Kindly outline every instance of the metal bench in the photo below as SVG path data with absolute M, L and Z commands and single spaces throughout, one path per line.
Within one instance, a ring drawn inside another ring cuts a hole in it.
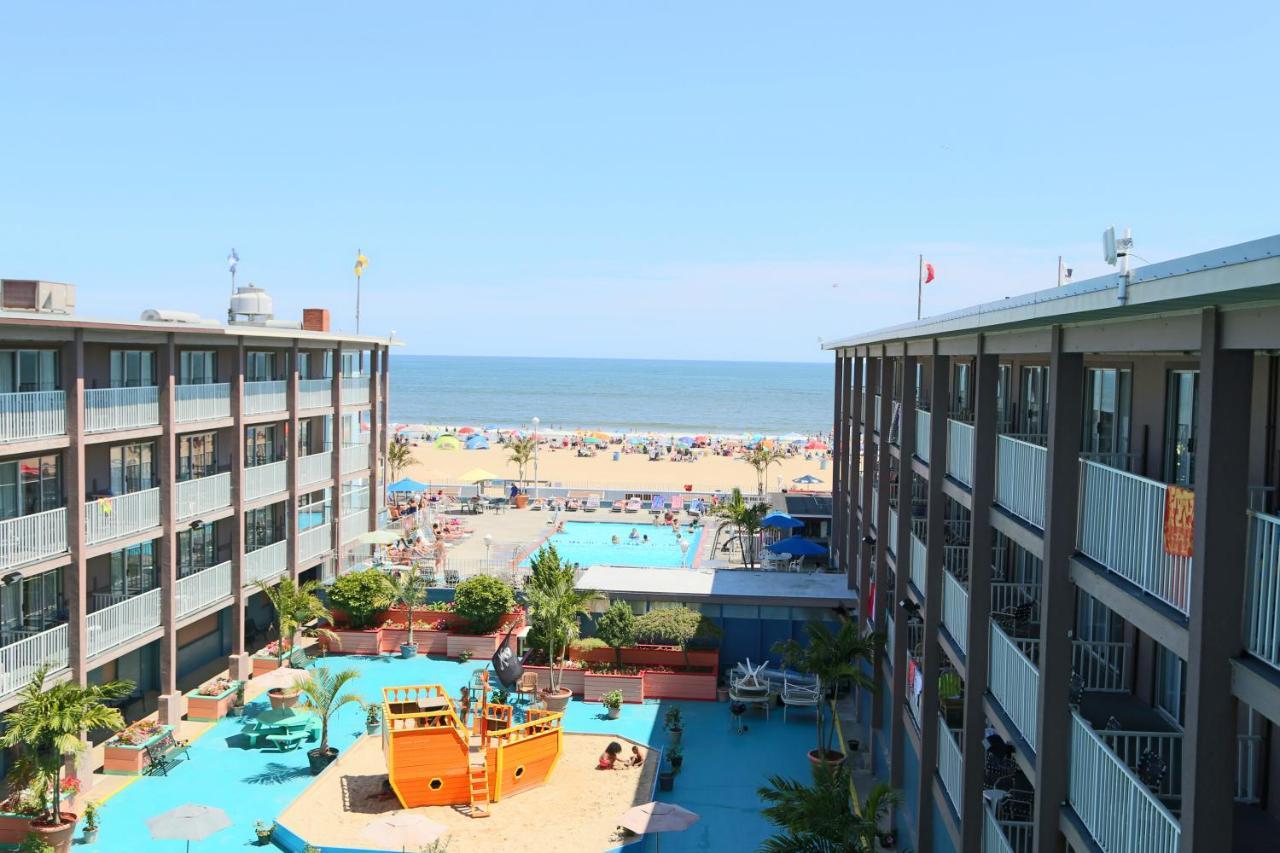
M 298 732 L 265 735 L 265 739 L 269 742 L 275 744 L 281 752 L 290 751 L 299 747 L 308 737 L 308 733 L 304 731 Z
M 170 732 L 154 744 L 144 747 L 148 759 L 144 769 L 145 775 L 167 775 L 168 771 L 179 763 L 177 756 L 180 752 L 185 758 L 189 759 L 188 742 L 175 739 Z
M 294 668 L 301 669 L 305 669 L 315 662 L 316 658 L 309 655 L 306 650 L 300 647 L 295 647 L 291 652 L 289 656 L 289 665 Z

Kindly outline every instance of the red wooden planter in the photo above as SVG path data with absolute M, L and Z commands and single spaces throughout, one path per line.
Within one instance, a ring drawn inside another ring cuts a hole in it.
M 718 664 L 719 650 L 689 650 L 687 662 L 685 654 L 677 646 L 638 645 L 622 648 L 622 664 L 640 667 L 651 666 L 683 667 L 687 666 L 716 668 Z M 609 648 L 591 650 L 584 653 L 575 652 L 571 647 L 570 654 L 571 659 L 597 663 L 613 663 L 617 660 L 614 651 Z
M 585 671 L 580 669 L 566 668 L 562 673 L 561 686 L 572 691 L 574 695 L 583 696 Z M 525 665 L 524 671 L 537 673 L 539 689 L 550 689 L 550 667 L 544 666 Z
M 644 682 L 644 694 L 646 698 L 696 700 L 716 701 L 717 676 L 714 671 L 706 673 L 690 672 L 673 672 L 646 670 L 642 673 Z
M 382 628 L 376 628 L 367 630 L 355 630 L 333 629 L 336 639 L 322 637 L 321 641 L 330 654 L 353 654 L 377 656 L 380 652 L 382 640 Z
M 281 667 L 279 659 L 275 656 L 266 657 L 264 656 L 254 655 L 252 658 L 252 668 L 251 677 L 257 677 L 266 674 Z
M 238 684 L 219 696 L 210 696 L 198 695 L 194 691 L 186 694 L 187 702 L 187 718 L 194 721 L 216 722 L 226 716 L 234 703 Z
M 116 743 L 108 743 L 104 745 L 104 762 L 102 770 L 103 774 L 120 775 L 140 775 L 148 760 L 144 747 L 154 744 L 172 732 L 172 727 L 165 726 L 150 739 L 142 744 L 132 745 Z
M 646 695 L 643 675 L 602 674 L 587 672 L 584 675 L 584 685 L 583 696 L 586 701 L 600 701 L 603 695 L 614 690 L 621 690 L 625 703 L 642 703 Z
M 0 844 L 18 846 L 30 831 L 31 816 L 17 815 L 6 813 L 0 813 Z
M 449 633 L 446 639 L 446 655 L 451 658 L 457 658 L 464 651 L 470 651 L 473 658 L 478 659 L 488 659 L 496 652 L 505 635 L 494 634 L 484 635 L 470 635 Z
M 419 654 L 433 654 L 442 655 L 446 654 L 448 633 L 419 627 L 415 627 L 413 634 L 413 640 L 419 647 Z M 408 642 L 408 628 L 387 627 L 382 627 L 381 652 L 398 654 L 400 650 L 400 644 Z

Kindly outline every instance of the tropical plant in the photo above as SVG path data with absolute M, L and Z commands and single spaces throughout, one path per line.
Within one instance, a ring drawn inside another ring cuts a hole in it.
M 696 610 L 685 606 L 653 609 L 635 619 L 634 635 L 639 641 L 678 646 L 684 654 L 685 666 L 689 665 L 688 646 L 693 639 L 701 637 L 717 638 L 722 635 L 720 628 Z
M 320 742 L 317 749 L 321 754 L 329 752 L 328 736 L 330 719 L 333 713 L 348 704 L 365 705 L 356 693 L 343 693 L 342 689 L 350 682 L 359 677 L 359 671 L 353 667 L 335 672 L 326 667 L 318 666 L 311 670 L 308 678 L 297 683 L 297 687 L 301 696 L 300 707 L 304 708 L 319 717 L 321 724 Z
M 764 503 L 750 503 L 746 502 L 740 489 L 734 488 L 729 499 L 718 507 L 717 513 L 735 525 L 745 565 L 750 568 L 755 565 L 758 534 L 762 528 L 763 520 L 770 510 L 769 505 Z
M 785 457 L 785 451 L 777 447 L 770 448 L 760 444 L 747 452 L 742 458 L 756 471 L 758 486 L 757 494 L 763 496 L 766 492 L 768 470 L 772 466 L 780 463 Z
M 612 709 L 620 709 L 623 702 L 623 693 L 619 690 L 614 690 L 606 693 L 601 697 L 602 704 L 605 708 Z
M 407 644 L 414 644 L 414 611 L 424 603 L 428 593 L 428 588 L 424 578 L 414 567 L 394 574 L 389 577 L 391 605 L 403 605 L 407 610 Z
M 503 616 L 515 606 L 515 599 L 511 586 L 501 579 L 486 575 L 476 575 L 458 584 L 454 591 L 455 612 L 467 620 L 470 631 L 479 634 L 489 633 L 498 628 Z
M 289 579 L 285 579 L 272 586 L 259 579 L 256 583 L 258 588 L 267 598 L 275 615 L 274 624 L 280 638 L 275 652 L 281 665 L 291 647 L 294 635 L 315 620 L 331 620 L 331 614 L 314 592 L 320 587 L 317 581 L 308 581 L 300 585 Z M 333 640 L 334 635 L 326 628 L 314 628 L 313 633 Z
M 329 605 L 346 612 L 354 629 L 363 629 L 368 627 L 375 613 L 386 608 L 391 602 L 391 586 L 386 575 L 375 567 L 359 571 L 351 572 L 338 578 L 328 590 Z
M 402 471 L 409 465 L 413 463 L 414 459 L 411 447 L 407 442 L 392 441 L 387 449 L 386 460 L 390 470 L 391 480 L 398 480 Z
M 876 689 L 875 681 L 862 669 L 861 662 L 871 660 L 876 648 L 876 640 L 872 634 L 861 632 L 856 621 L 843 618 L 835 629 L 827 622 L 814 620 L 806 626 L 807 644 L 791 638 L 774 644 L 773 651 L 781 656 L 784 666 L 815 676 L 822 689 L 829 690 L 845 679 L 862 688 L 871 691 Z M 835 714 L 827 713 L 822 701 L 816 706 L 817 744 L 815 752 L 818 761 L 825 763 L 839 753 L 834 750 L 835 726 Z
M 99 803 L 92 801 L 85 805 L 83 815 L 85 823 L 84 828 L 86 832 L 90 832 L 99 829 L 100 823 L 99 812 L 101 807 Z
M 34 832 L 29 832 L 17 848 L 17 853 L 55 853 L 55 848 L 42 837 L 38 834 Z
M 17 747 L 21 750 L 10 788 L 23 788 L 34 784 L 41 793 L 42 823 L 57 825 L 61 824 L 62 775 L 64 760 L 85 750 L 84 733 L 90 729 L 104 728 L 117 731 L 125 726 L 120 712 L 106 703 L 129 696 L 134 688 L 134 682 L 123 680 L 82 687 L 73 681 L 44 688 L 49 667 L 41 666 L 19 694 L 19 704 L 4 716 L 4 730 L 0 737 L 0 747 L 8 748 Z
M 528 465 L 534 457 L 536 445 L 534 439 L 530 436 L 514 438 L 509 441 L 507 445 L 510 454 L 509 461 L 517 465 L 518 478 L 522 484 L 525 480 L 525 473 Z
M 596 626 L 596 637 L 614 650 L 617 665 L 622 666 L 622 648 L 634 644 L 636 633 L 636 617 L 630 605 L 622 600 L 612 602 L 610 607 L 599 619 Z
M 805 784 L 783 775 L 770 776 L 767 785 L 758 789 L 758 794 L 765 805 L 761 812 L 769 822 L 780 828 L 781 832 L 766 840 L 759 849 L 765 853 L 875 853 L 880 832 L 880 825 L 893 806 L 901 801 L 901 796 L 886 784 L 877 785 L 856 810 L 852 808 L 849 775 L 843 767 L 834 772 L 815 778 L 813 784 Z
M 524 589 L 528 604 L 531 627 L 529 639 L 545 652 L 550 668 L 549 686 L 552 692 L 560 691 L 568 646 L 578 636 L 580 629 L 579 616 L 588 612 L 588 604 L 598 596 L 596 592 L 576 589 L 575 573 L 571 565 L 562 562 L 553 546 L 539 550 L 531 562 L 532 571 Z

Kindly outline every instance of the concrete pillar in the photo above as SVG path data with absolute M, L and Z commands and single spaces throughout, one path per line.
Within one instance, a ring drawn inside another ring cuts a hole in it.
M 1038 742 L 1031 745 L 1035 751 L 1035 849 L 1041 853 L 1056 853 L 1060 848 L 1060 804 L 1066 801 L 1071 739 L 1071 716 L 1068 704 L 1072 658 L 1071 635 L 1074 625 L 1075 587 L 1070 580 L 1069 562 L 1076 543 L 1079 479 L 1079 455 L 1082 437 L 1084 381 L 1083 355 L 1062 351 L 1063 328 L 1055 326 L 1050 331 L 1049 414 L 1045 488 L 1046 498 L 1040 609 L 1041 641 L 1037 721 Z
M 244 487 L 245 473 L 245 431 L 243 399 L 245 364 L 245 346 L 243 337 L 237 337 L 235 364 L 231 378 L 230 397 L 233 426 L 230 459 L 232 516 L 230 520 L 231 528 L 232 592 L 234 598 L 232 609 L 232 651 L 228 666 L 232 677 L 241 680 L 249 678 L 252 667 L 250 652 L 246 647 L 246 620 L 245 559 L 246 535 Z
M 904 713 L 907 693 L 907 615 L 899 610 L 897 603 L 907 596 L 911 554 L 910 541 L 912 482 L 911 458 L 915 448 L 915 370 L 916 356 L 905 356 L 902 361 L 904 379 L 903 383 L 899 432 L 900 462 L 898 476 L 898 535 L 893 544 L 896 559 L 895 581 L 892 600 L 888 609 L 894 615 L 893 636 L 894 650 L 893 659 L 891 748 L 893 757 L 891 772 L 891 784 L 898 789 L 902 788 L 905 727 Z
M 289 353 L 286 379 L 287 388 L 286 453 L 286 476 L 288 493 L 285 514 L 286 560 L 289 578 L 296 580 L 299 574 L 297 542 L 298 528 L 298 512 L 301 494 L 299 485 L 298 464 L 300 453 L 298 404 L 300 375 L 299 370 L 299 342 L 294 338 Z
M 892 595 L 887 582 L 887 562 L 888 492 L 890 483 L 888 462 L 889 458 L 888 443 L 891 424 L 892 363 L 881 347 L 881 355 L 877 363 L 877 390 L 880 396 L 880 405 L 875 408 L 873 415 L 878 435 L 873 446 L 876 462 L 875 486 L 878 498 L 874 520 L 875 531 L 871 568 L 875 596 L 868 599 L 871 615 L 877 630 L 883 629 L 884 601 Z M 876 700 L 873 707 L 873 726 L 877 729 L 884 725 L 883 701 Z M 875 743 L 877 732 L 873 730 L 871 742 Z
M 158 469 L 161 531 L 158 560 L 162 635 L 160 639 L 158 711 L 161 723 L 175 726 L 185 712 L 183 697 L 177 686 L 178 656 L 177 633 L 177 552 L 176 497 L 177 459 L 174 392 L 177 359 L 174 333 L 168 333 L 158 352 L 158 382 L 159 416 L 162 432 L 158 440 Z
M 379 498 L 379 473 L 380 451 L 379 439 L 382 432 L 380 399 L 381 384 L 380 380 L 382 354 L 379 347 L 373 346 L 370 351 L 370 375 L 369 379 L 370 391 L 370 423 L 368 453 L 368 465 L 369 501 L 368 528 L 375 531 L 378 527 L 378 514 L 383 503 Z
M 874 577 L 873 563 L 874 555 L 872 528 L 875 522 L 871 515 L 871 497 L 874 484 L 871 472 L 871 464 L 876 452 L 874 429 L 877 414 L 872 404 L 875 396 L 880 371 L 876 359 L 868 357 L 863 360 L 866 380 L 863 396 L 862 458 L 861 491 L 862 518 L 859 555 L 859 603 L 864 619 L 872 620 L 873 604 L 870 586 Z M 873 720 L 879 719 L 874 712 Z
M 342 347 L 340 342 L 334 345 L 332 352 L 333 371 L 331 404 L 333 409 L 333 414 L 331 434 L 332 439 L 331 456 L 333 487 L 332 496 L 333 538 L 336 563 L 335 575 L 341 572 L 344 549 L 341 539 L 341 514 L 343 438 L 342 433 Z
M 845 552 L 849 555 L 846 570 L 848 586 L 859 592 L 858 613 L 863 612 L 862 592 L 865 588 L 860 579 L 860 567 L 862 563 L 859 557 L 862 548 L 861 541 L 864 535 L 864 506 L 862 496 L 863 474 L 861 468 L 861 462 L 863 450 L 862 409 L 864 398 L 862 384 L 864 369 L 863 358 L 856 356 L 852 360 L 852 371 L 851 404 L 848 414 L 850 421 L 850 444 L 846 469 L 849 510 L 849 522 L 846 534 Z
M 86 624 L 89 596 L 87 576 L 85 501 L 87 497 L 84 427 L 85 412 L 84 397 L 85 382 L 84 331 L 76 328 L 72 340 L 63 345 L 61 356 L 62 383 L 67 403 L 66 428 L 69 440 L 63 475 L 63 484 L 66 503 L 67 539 L 71 560 L 64 577 L 64 587 L 68 610 L 68 659 L 73 678 L 80 685 L 87 685 L 87 637 Z
M 1183 741 L 1181 851 L 1231 850 L 1233 833 L 1237 707 L 1231 688 L 1231 662 L 1242 652 L 1239 625 L 1246 576 L 1249 419 L 1240 415 L 1250 400 L 1254 362 L 1252 351 L 1222 349 L 1221 318 L 1215 307 L 1202 310 L 1197 453 L 1195 464 L 1195 506 L 1185 725 Z

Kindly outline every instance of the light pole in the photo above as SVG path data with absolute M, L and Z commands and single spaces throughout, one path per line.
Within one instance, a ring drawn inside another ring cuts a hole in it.
M 535 415 L 532 420 L 534 443 L 534 456 L 533 460 L 534 466 L 535 492 L 535 500 L 537 500 L 539 495 L 538 466 L 538 426 L 541 420 Z
M 493 539 L 492 534 L 486 533 L 483 539 L 486 550 L 486 565 L 490 559 L 490 552 Z

